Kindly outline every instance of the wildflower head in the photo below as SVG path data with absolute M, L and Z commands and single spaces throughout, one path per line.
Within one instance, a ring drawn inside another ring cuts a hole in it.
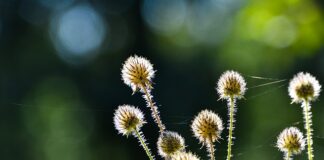
M 200 158 L 194 154 L 193 154 L 190 152 L 179 152 L 175 154 L 174 154 L 171 159 L 172 160 L 200 160 Z
M 221 119 L 218 115 L 211 111 L 207 110 L 203 110 L 196 116 L 192 123 L 191 127 L 195 137 L 201 142 L 201 143 L 206 144 L 211 141 L 212 142 L 213 142 L 217 141 L 220 137 L 221 133 L 223 129 L 223 123 Z
M 305 147 L 305 138 L 304 140 L 303 135 L 299 130 L 299 129 L 294 127 L 290 127 L 283 130 L 278 137 L 277 146 L 278 147 L 280 151 L 288 153 L 289 152 L 293 154 L 297 154 L 301 153 L 302 149 L 303 151 Z
M 148 88 L 148 89 L 152 88 L 151 81 L 153 79 L 155 72 L 153 69 L 153 65 L 146 58 L 138 56 L 135 55 L 128 58 L 123 65 L 122 72 L 122 78 L 125 84 L 131 87 L 133 91 L 135 93 L 138 89 L 142 89 L 144 87 Z
M 294 77 L 290 82 L 288 89 L 290 97 L 292 98 L 292 103 L 300 103 L 304 101 L 312 101 L 317 99 L 321 90 L 321 86 L 315 77 L 308 73 L 305 73 L 301 72 L 294 76 Z
M 129 105 L 122 105 L 118 107 L 114 114 L 114 123 L 115 127 L 120 134 L 127 135 L 127 136 L 132 133 L 136 130 L 140 129 L 145 122 L 143 113 L 137 108 L 133 106 Z
M 157 145 L 159 154 L 163 157 L 169 157 L 178 152 L 184 150 L 185 146 L 184 138 L 178 134 L 179 133 L 168 131 L 166 131 L 162 133 L 158 139 Z
M 238 72 L 232 71 L 226 71 L 226 72 L 222 74 L 217 84 L 217 88 L 216 89 L 220 97 L 220 99 L 237 98 L 239 99 L 242 98 L 246 90 L 246 83 L 244 79 Z

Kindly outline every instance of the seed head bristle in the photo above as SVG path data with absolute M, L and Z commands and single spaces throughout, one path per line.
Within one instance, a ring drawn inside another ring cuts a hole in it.
M 303 136 L 303 135 L 298 128 L 294 127 L 290 127 L 283 130 L 278 137 L 277 146 L 279 149 L 281 151 L 286 153 L 289 152 L 293 154 L 297 154 L 301 153 L 302 149 L 303 151 L 305 147 L 305 140 Z
M 201 142 L 201 143 L 206 144 L 210 141 L 213 142 L 217 141 L 219 139 L 222 132 L 224 128 L 223 127 L 223 123 L 220 117 L 215 113 L 211 111 L 207 110 L 203 110 L 195 117 L 192 123 L 191 127 L 195 137 Z
M 308 73 L 299 72 L 297 75 L 296 74 L 292 80 L 291 80 L 288 88 L 289 94 L 292 99 L 292 103 L 301 103 L 304 101 L 313 101 L 317 99 L 319 95 L 321 90 L 321 86 L 315 77 Z
M 200 158 L 196 155 L 190 152 L 179 152 L 175 154 L 171 157 L 171 160 L 200 160 Z
M 227 99 L 231 97 L 240 99 L 241 98 L 244 96 L 246 89 L 246 83 L 244 79 L 238 72 L 232 71 L 225 71 L 221 76 L 217 84 L 217 88 L 216 89 L 220 97 L 220 99 Z
M 125 84 L 131 87 L 134 93 L 139 90 L 143 91 L 142 87 L 146 87 L 147 89 L 151 89 L 152 87 L 152 80 L 155 74 L 155 72 L 153 69 L 153 65 L 146 58 L 135 55 L 128 58 L 123 65 L 122 72 L 122 78 Z
M 160 136 L 157 143 L 158 149 L 159 154 L 163 157 L 170 157 L 174 154 L 176 153 L 184 150 L 185 146 L 184 138 L 182 136 L 175 132 L 168 131 L 164 131 Z
M 132 133 L 136 130 L 139 130 L 145 122 L 143 113 L 137 108 L 133 106 L 129 105 L 122 105 L 118 107 L 114 114 L 114 123 L 115 127 L 120 134 L 128 136 L 128 135 Z

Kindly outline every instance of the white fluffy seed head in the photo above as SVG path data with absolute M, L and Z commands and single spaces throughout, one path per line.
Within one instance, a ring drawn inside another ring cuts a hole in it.
M 182 136 L 175 132 L 168 131 L 164 131 L 160 136 L 158 139 L 157 145 L 159 154 L 163 157 L 169 157 L 179 152 L 184 150 L 185 146 L 184 138 Z
M 122 105 L 118 107 L 114 114 L 114 124 L 116 129 L 120 134 L 128 136 L 128 135 L 132 133 L 136 130 L 138 130 L 142 127 L 145 122 L 143 113 L 137 108 L 133 106 L 129 105 Z
M 193 132 L 195 137 L 202 143 L 204 144 L 208 144 L 210 141 L 213 142 L 217 141 L 220 137 L 223 130 L 224 129 L 222 120 L 221 119 L 217 114 L 211 111 L 207 110 L 203 110 L 195 117 L 192 123 L 191 128 Z
M 301 103 L 304 101 L 312 101 L 316 100 L 319 96 L 321 90 L 321 86 L 315 77 L 308 73 L 299 72 L 298 74 L 294 76 L 292 80 L 291 80 L 288 88 L 289 94 L 289 95 L 292 99 L 292 103 Z
M 216 89 L 220 97 L 220 99 L 228 99 L 232 97 L 232 98 L 236 98 L 238 99 L 243 98 L 244 95 L 247 89 L 246 88 L 246 83 L 244 79 L 238 72 L 234 71 L 225 71 L 221 76 L 217 84 L 217 88 Z
M 190 152 L 179 152 L 175 154 L 171 157 L 171 160 L 200 160 L 200 158 L 196 155 Z
M 155 72 L 153 69 L 153 65 L 146 58 L 135 55 L 128 58 L 123 65 L 122 70 L 122 78 L 125 84 L 131 87 L 134 93 L 140 89 L 143 93 L 143 87 L 146 87 L 146 89 L 151 89 L 152 87 L 152 80 L 155 74 Z
M 305 145 L 305 140 L 303 136 L 303 135 L 298 128 L 294 127 L 290 127 L 283 130 L 278 137 L 277 144 L 277 148 L 278 146 L 279 150 L 286 153 L 289 152 L 293 154 L 298 154 L 302 152 L 303 149 L 304 151 Z

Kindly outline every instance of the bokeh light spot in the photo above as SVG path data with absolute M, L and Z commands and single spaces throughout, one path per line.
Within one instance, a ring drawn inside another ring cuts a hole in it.
M 269 21 L 266 27 L 264 34 L 264 39 L 267 44 L 274 47 L 279 48 L 283 48 L 288 46 L 292 44 L 296 38 L 296 35 L 297 33 L 295 25 L 285 16 L 277 16 L 279 17 L 275 17 Z
M 54 18 L 51 24 L 51 36 L 56 48 L 59 52 L 60 57 L 64 57 L 62 58 L 69 61 L 77 59 L 80 60 L 80 58 L 84 60 L 84 59 L 91 58 L 97 52 L 95 52 L 101 45 L 104 39 L 106 32 L 106 26 L 101 17 L 95 10 L 88 5 L 80 5 L 72 8 L 64 12 L 58 16 Z
M 142 8 L 142 15 L 145 21 L 152 30 L 158 33 L 164 34 L 165 35 L 169 35 L 177 32 L 182 27 L 186 17 L 187 13 L 187 2 L 183 0 L 168 0 L 160 1 L 148 0 L 144 0 Z

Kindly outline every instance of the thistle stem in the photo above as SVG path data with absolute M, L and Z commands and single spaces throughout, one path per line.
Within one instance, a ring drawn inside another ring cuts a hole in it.
M 139 131 L 135 129 L 134 134 L 135 132 L 136 137 L 137 137 L 146 153 L 150 160 L 154 160 L 154 159 L 148 147 L 147 146 L 143 137 L 142 134 L 141 135 Z
M 303 111 L 305 122 L 305 128 L 307 132 L 307 143 L 308 153 L 307 151 L 308 155 L 308 160 L 313 160 L 314 154 L 313 156 L 313 152 L 312 143 L 313 145 L 312 136 L 312 130 L 311 126 L 312 124 L 310 108 L 309 101 L 305 100 L 303 105 Z
M 209 145 L 208 143 L 208 148 L 210 156 L 210 158 L 211 160 L 215 160 L 215 152 L 214 154 L 215 148 L 214 150 L 214 145 L 211 139 L 208 141 Z
M 286 160 L 290 160 L 291 155 L 291 151 L 287 151 L 289 152 L 286 152 L 285 159 Z
M 233 128 L 234 118 L 234 97 L 230 97 L 229 102 L 229 132 L 228 139 L 227 160 L 230 160 L 232 156 L 231 152 L 232 142 L 233 136 L 233 132 L 234 126 Z
M 165 127 L 162 122 L 158 113 L 157 108 L 154 104 L 154 103 L 151 97 L 152 97 L 150 93 L 144 85 L 142 85 L 142 88 L 146 97 L 148 105 L 150 108 L 152 112 L 152 116 L 155 121 L 157 124 L 159 128 L 161 134 L 162 132 L 163 134 L 163 132 L 165 129 Z

